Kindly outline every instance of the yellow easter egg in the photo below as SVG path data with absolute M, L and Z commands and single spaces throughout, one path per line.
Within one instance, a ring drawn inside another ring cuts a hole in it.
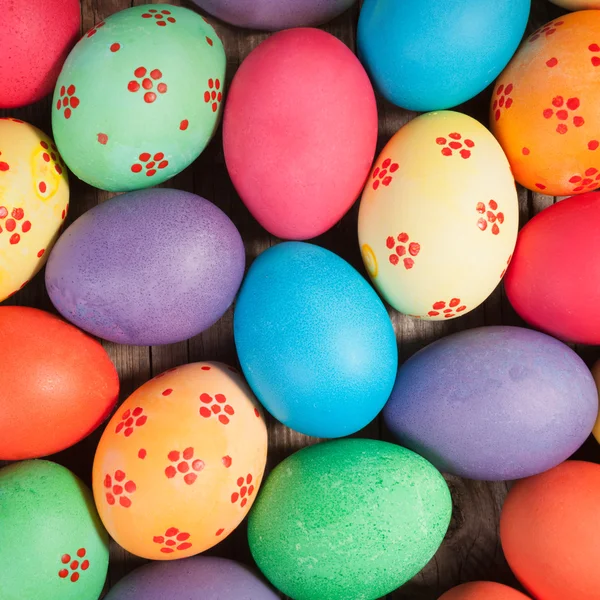
M 239 525 L 253 504 L 264 474 L 267 452 L 267 430 L 259 405 L 243 378 L 232 368 L 215 361 L 185 365 L 161 374 L 138 388 L 120 407 L 106 427 L 96 451 L 93 468 L 93 491 L 99 514 L 110 535 L 129 552 L 148 559 L 169 560 L 187 557 L 205 551 L 224 539 Z
M 16 118 L 0 119 L 0 302 L 23 287 L 43 266 L 68 211 L 69 187 L 66 168 L 52 140 L 38 129 Z
M 518 197 L 508 161 L 497 141 L 485 127 L 471 117 L 452 111 L 441 111 L 419 116 L 400 129 L 388 143 L 375 163 L 362 196 L 358 224 L 359 243 L 366 268 L 375 286 L 386 301 L 398 311 L 421 319 L 442 320 L 458 317 L 474 309 L 488 297 L 503 277 L 515 246 L 518 228 Z
M 591 370 L 597 387 L 599 391 L 599 403 L 600 401 L 600 360 L 598 360 L 593 366 Z M 592 433 L 598 442 L 600 443 L 600 413 Z

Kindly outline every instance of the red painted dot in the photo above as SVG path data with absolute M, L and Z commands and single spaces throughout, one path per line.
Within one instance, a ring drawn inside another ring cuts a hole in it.
M 471 156 L 471 152 L 468 150 L 464 149 L 460 151 L 460 154 L 463 159 L 467 159 Z
M 110 493 L 107 493 L 106 496 L 107 503 L 110 505 L 114 505 L 115 504 L 115 500 L 114 496 Z
M 147 454 L 147 451 L 144 449 L 140 449 L 138 452 L 138 458 L 142 459 L 142 460 L 146 458 Z
M 61 558 L 61 562 L 64 564 L 66 564 L 70 562 L 71 558 L 69 554 L 64 554 Z
M 25 221 L 22 225 L 22 232 L 25 233 L 29 232 L 31 228 L 31 224 L 29 221 Z
M 538 189 L 542 190 L 546 189 L 546 186 L 540 183 L 535 183 L 535 185 Z
M 62 219 L 64 220 L 66 216 L 66 210 L 63 209 L 61 216 Z
M 501 115 L 501 112 L 498 108 L 495 113 L 495 120 L 498 121 Z
M 566 132 L 567 134 L 568 128 L 564 123 L 560 123 L 562 124 L 557 125 L 556 131 L 560 134 L 565 134 Z
M 173 389 L 169 388 L 170 389 L 165 389 L 162 393 L 163 396 L 169 396 L 173 391 Z
M 247 498 L 243 498 L 240 504 L 240 505 L 243 509 L 247 503 Z
M 571 110 L 575 110 L 580 107 L 580 102 L 578 98 L 569 98 L 567 102 L 567 107 Z
M 449 137 L 455 140 L 460 140 L 462 136 L 458 133 L 452 133 L 448 135 L 450 136 Z
M 222 462 L 225 467 L 225 468 L 229 468 L 231 466 L 232 462 L 232 458 L 228 455 L 227 455 L 222 458 Z
M 212 414 L 210 410 L 206 407 L 201 407 L 199 411 L 199 413 L 202 417 L 207 418 L 209 418 L 211 415 Z
M 61 569 L 58 573 L 59 577 L 64 579 L 65 578 L 67 577 L 69 572 L 65 569 Z
M 132 92 L 137 92 L 140 88 L 140 86 L 138 82 L 131 80 L 128 84 L 128 90 Z
M 162 548 L 159 550 L 163 553 L 172 553 L 175 551 L 171 548 Z
M 160 14 L 156 14 L 153 16 L 157 19 L 164 19 L 164 17 Z
M 230 421 L 228 417 L 224 415 L 219 415 L 218 419 L 221 423 L 225 425 L 229 423 Z
M 186 460 L 190 460 L 192 457 L 193 459 L 194 451 L 192 447 L 187 447 L 183 452 L 183 458 Z
M 128 493 L 132 493 L 136 491 L 137 488 L 135 483 L 132 481 L 127 481 L 124 487 L 125 489 Z
M 235 414 L 235 412 L 232 406 L 228 405 L 225 405 L 224 410 L 227 414 L 231 416 L 231 415 Z
M 492 200 L 489 201 L 489 206 L 492 210 L 496 210 L 498 207 L 498 205 L 496 201 L 492 199 Z
M 126 497 L 123 496 L 119 498 L 119 501 L 120 505 L 126 508 L 128 508 L 130 507 L 132 503 L 130 499 Z
M 559 107 L 563 106 L 564 102 L 564 98 L 560 95 L 553 98 L 552 101 L 553 106 L 558 107 Z
M 89 568 L 89 564 L 90 564 L 88 560 L 84 560 L 81 565 L 81 569 L 85 571 L 86 570 Z
M 189 125 L 189 121 L 187 119 L 181 121 L 179 128 L 183 131 L 187 130 L 187 129 Z
M 9 240 L 11 245 L 16 245 L 20 240 L 20 235 L 16 233 L 11 236 L 10 240 Z
M 598 44 L 594 43 L 587 48 L 592 52 L 600 52 L 600 47 Z
M 129 437 L 133 432 L 133 428 L 127 428 L 126 430 L 125 428 L 124 435 L 125 437 Z
M 158 21 L 157 24 L 159 26 L 166 26 L 166 22 L 162 21 Z M 172 22 L 174 22 L 174 20 L 171 20 L 171 18 L 168 19 Z
M 15 230 L 16 226 L 16 222 L 12 219 L 8 219 L 5 224 L 7 231 L 11 232 Z
M 216 102 L 212 104 L 212 112 L 216 112 L 218 108 L 218 106 Z
M 70 85 L 67 90 L 67 95 L 71 96 L 75 93 L 76 89 L 74 85 Z
M 42 148 L 47 149 L 49 148 L 48 144 L 44 141 L 41 141 L 40 144 Z M 64 85 L 62 88 L 61 94 L 64 95 Z
M 119 51 L 121 47 L 119 43 L 113 43 L 110 47 L 111 52 L 114 52 L 112 53 Z
M 156 170 L 155 169 L 151 169 L 147 171 L 146 175 L 149 177 L 154 176 L 156 174 Z
M 552 57 L 552 58 L 547 61 L 546 60 L 546 65 L 551 68 L 555 67 L 558 63 L 558 59 L 554 57 Z
M 248 495 L 251 496 L 254 491 L 254 489 L 255 489 L 253 485 L 250 485 L 248 489 Z
M 231 503 L 235 503 L 237 502 L 239 498 L 239 494 L 237 492 L 233 492 L 231 496 Z
M 174 527 L 170 527 L 165 533 L 165 536 L 168 537 L 172 537 L 178 534 L 180 530 Z
M 144 77 L 146 75 L 147 71 L 147 69 L 143 67 L 138 67 L 134 72 L 135 77 L 140 78 Z
M 142 83 L 142 87 L 147 90 L 148 90 L 152 89 L 153 85 L 152 81 L 148 78 L 145 78 Z
M 599 171 L 595 168 L 589 168 L 585 171 L 585 175 L 588 176 L 590 176 L 595 174 Z
M 171 23 L 175 23 L 176 21 L 177 20 L 171 17 L 170 16 L 167 20 Z
M 125 423 L 126 426 L 130 426 L 133 425 L 134 419 L 130 417 L 130 418 L 127 419 Z
M 189 466 L 187 462 L 180 462 L 177 466 L 177 470 L 181 473 L 187 473 L 189 470 Z
M 73 570 L 77 569 L 79 566 L 79 561 L 75 560 L 71 563 L 70 568 Z
M 389 262 L 394 266 L 398 264 L 399 260 L 398 256 L 395 254 L 393 254 L 389 256 Z
M 167 167 L 169 163 L 165 160 L 166 161 L 161 161 L 158 166 L 159 169 L 163 169 Z
M 500 231 L 498 225 L 496 224 L 495 223 L 492 227 L 492 234 L 497 235 L 498 235 Z
M 458 149 L 462 147 L 462 143 L 455 141 L 449 143 L 449 147 L 453 149 Z
M 167 92 L 167 85 L 164 83 L 160 83 L 157 87 L 158 92 L 162 94 Z
M 142 18 L 152 18 L 152 15 L 147 13 L 143 13 L 145 14 L 142 14 Z
M 211 408 L 212 412 L 216 414 L 220 413 L 221 411 L 221 407 L 217 405 L 213 405 Z
M 168 478 L 172 478 L 176 476 L 177 472 L 177 471 L 174 466 L 170 466 L 165 469 L 165 474 L 167 477 Z
M 218 529 L 215 535 L 218 536 L 220 536 L 224 531 L 224 529 L 222 528 L 220 529 Z
M 146 103 L 153 103 L 156 99 L 156 94 L 153 92 L 148 92 L 144 95 L 144 99 Z
M 205 465 L 204 461 L 200 460 L 195 460 L 192 464 L 192 469 L 195 471 L 199 472 L 203 470 L 205 466 Z
M 402 243 L 404 243 L 408 242 L 409 238 L 408 234 L 404 232 L 403 232 L 398 235 L 397 240 Z
M 447 140 L 443 137 L 439 137 L 437 138 L 436 139 L 436 143 L 439 145 L 445 145 Z
M 40 250 L 37 254 L 37 257 L 40 258 L 44 255 L 45 251 L 45 249 Z
M 191 485 L 196 481 L 197 477 L 197 475 L 193 473 L 189 473 L 183 477 L 184 481 L 187 485 Z
M 205 37 L 207 38 L 205 38 L 207 42 L 210 46 L 213 46 L 213 42 L 212 39 L 207 36 Z
M 598 67 L 596 66 L 600 66 L 600 57 L 596 56 L 593 56 L 591 59 L 593 66 Z
M 97 139 L 100 144 L 105 145 L 107 144 L 108 140 L 108 135 L 107 135 L 103 133 L 99 133 L 98 135 L 97 133 Z
M 558 110 L 556 113 L 557 118 L 560 120 L 566 120 L 568 117 L 568 111 L 566 110 Z
M 478 227 L 484 232 L 487 227 L 487 223 L 485 219 L 484 218 L 480 218 L 477 222 Z
M 181 551 L 189 549 L 191 546 L 192 548 L 192 544 L 188 542 L 184 542 L 186 543 L 179 544 L 176 549 Z
M 79 577 L 79 573 L 77 572 L 76 572 L 72 574 L 70 579 L 71 579 L 72 582 L 74 582 L 78 581 Z
M 62 169 L 59 165 L 55 165 L 55 170 L 59 176 L 60 175 L 62 174 Z
M 162 78 L 162 73 L 159 69 L 155 69 L 151 71 L 150 76 L 152 79 L 157 80 L 161 78 Z
M 11 213 L 11 216 L 17 220 L 21 220 L 24 216 L 24 210 L 21 208 L 14 208 Z
M 551 118 L 553 116 L 554 112 L 552 109 L 548 108 L 543 111 L 543 116 L 547 119 Z
M 476 206 L 476 211 L 482 214 L 485 213 L 485 204 L 482 202 L 478 202 Z
M 406 254 L 406 248 L 403 246 L 398 246 L 397 245 L 396 250 L 397 255 L 401 257 L 402 256 L 405 254 Z
M 593 140 L 588 143 L 588 149 L 593 151 L 597 149 L 599 147 L 600 143 L 596 140 Z
M 180 456 L 180 452 L 176 451 L 172 451 L 168 453 L 168 459 L 173 462 L 175 462 L 179 460 Z
M 522 152 L 523 155 L 528 155 L 530 154 L 530 150 L 526 147 L 523 147 Z
M 452 151 L 450 148 L 446 147 L 444 147 L 441 152 L 444 156 L 450 156 L 452 155 Z
M 62 105 L 62 102 L 60 98 L 57 102 L 56 106 L 57 110 L 60 110 Z
M 577 127 L 581 127 L 585 122 L 583 118 L 584 117 L 576 116 L 573 119 L 573 124 Z

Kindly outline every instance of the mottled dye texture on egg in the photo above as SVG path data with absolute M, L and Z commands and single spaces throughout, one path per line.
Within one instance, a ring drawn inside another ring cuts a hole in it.
M 17 119 L 0 119 L 0 302 L 23 288 L 44 265 L 68 211 L 69 201 L 69 186 L 66 167 L 51 138 L 35 127 Z
M 455 587 L 441 596 L 438 600 L 529 600 L 527 596 L 518 591 L 501 584 L 493 582 L 471 582 Z
M 248 534 L 250 548 L 259 568 L 277 588 L 297 600 L 375 600 L 397 588 L 423 568 L 441 544 L 450 521 L 452 506 L 449 490 L 442 476 L 431 464 L 413 452 L 392 444 L 374 440 L 348 439 L 324 443 L 303 449 L 285 460 L 270 474 L 250 515 Z
M 0 571 L 2 575 L 1 594 L 2 600 L 42 599 L 47 600 L 97 600 L 101 593 L 107 573 L 109 555 L 108 546 L 109 538 L 99 519 L 90 490 L 69 470 L 52 462 L 37 460 L 13 464 L 0 470 Z
M 267 429 L 258 403 L 242 377 L 231 367 L 215 361 L 185 365 L 161 373 L 137 389 L 119 408 L 107 426 L 98 445 L 93 464 L 93 490 L 100 517 L 112 537 L 129 552 L 153 560 L 176 560 L 204 552 L 225 539 L 243 520 L 256 498 L 265 468 L 267 452 Z
M 61 237 L 50 257 L 46 271 L 46 284 L 51 300 L 62 315 L 78 326 L 101 338 L 124 344 L 151 345 L 172 343 L 189 338 L 208 328 L 219 319 L 232 303 L 242 280 L 245 264 L 245 253 L 241 236 L 227 215 L 209 201 L 188 192 L 166 189 L 153 189 L 133 192 L 116 197 L 93 208 L 73 223 Z
M 65 62 L 54 92 L 52 120 L 56 142 L 69 168 L 81 179 L 98 188 L 113 191 L 127 191 L 154 186 L 170 178 L 191 164 L 204 149 L 217 129 L 223 99 L 226 59 L 223 47 L 213 28 L 199 15 L 187 9 L 169 4 L 134 6 L 119 12 L 96 24 L 77 44 Z
M 267 410 L 288 427 L 305 434 L 321 437 L 339 437 L 352 434 L 368 424 L 380 411 L 390 394 L 397 367 L 397 349 L 394 331 L 385 308 L 373 290 L 354 268 L 334 253 L 314 245 L 300 242 L 287 242 L 275 246 L 262 253 L 253 263 L 241 288 L 234 314 L 234 335 L 241 366 L 251 387 Z
M 213 557 L 195 557 L 167 563 L 154 563 L 140 567 L 121 580 L 110 590 L 105 600 L 179 600 L 276 600 L 280 597 L 258 576 L 246 566 L 228 559 Z
M 68 53 L 79 37 L 81 20 L 81 9 L 79 0 L 37 0 L 19 1 L 3 0 L 0 4 L 2 15 L 0 22 L 0 56 L 4 57 L 0 62 L 0 108 L 13 108 L 23 106 L 40 100 L 52 91 Z
M 354 4 L 355 0 L 250 0 L 192 0 L 200 7 L 218 18 L 237 26 L 255 29 L 270 30 L 276 30 L 307 26 L 316 26 L 326 22 L 337 16 Z
M 443 471 L 477 480 L 508 480 L 531 476 L 551 468 L 565 460 L 580 447 L 590 434 L 598 413 L 598 398 L 593 379 L 586 365 L 576 353 L 560 341 L 541 333 L 518 327 L 499 326 L 478 328 L 454 334 L 430 344 L 412 357 L 400 367 L 390 400 L 384 410 L 384 421 L 401 443 L 422 455 Z
M 504 149 L 516 180 L 524 186 L 536 192 L 558 196 L 567 196 L 593 190 L 600 187 L 600 114 L 597 110 L 597 99 L 600 92 L 600 10 L 585 10 L 561 16 L 539 28 L 524 42 L 496 82 L 490 106 L 490 122 L 492 131 Z

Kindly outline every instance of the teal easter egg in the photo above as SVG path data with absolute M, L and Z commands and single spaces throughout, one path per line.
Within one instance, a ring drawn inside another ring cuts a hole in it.
M 8 600 L 97 600 L 102 592 L 108 568 L 108 536 L 99 519 L 90 490 L 69 470 L 57 464 L 42 460 L 14 463 L 0 470 L 0 599 Z
M 67 58 L 57 82 L 53 98 L 52 121 L 55 140 L 65 162 L 76 176 L 95 187 L 111 191 L 130 191 L 160 184 L 183 170 L 197 158 L 213 136 L 221 114 L 226 61 L 223 45 L 213 29 L 201 16 L 187 9 L 167 4 L 153 4 L 130 8 L 117 13 L 94 26 L 78 43 Z
M 409 450 L 386 442 L 363 439 L 342 439 L 307 447 L 289 457 L 274 469 L 263 486 L 250 514 L 248 536 L 251 552 L 258 566 L 266 577 L 285 594 L 296 600 L 375 600 L 391 592 L 418 573 L 432 557 L 442 542 L 450 521 L 452 508 L 451 496 L 442 475 L 426 460 Z

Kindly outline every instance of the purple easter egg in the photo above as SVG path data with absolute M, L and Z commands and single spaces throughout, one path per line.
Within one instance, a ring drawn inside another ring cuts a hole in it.
M 176 561 L 151 563 L 138 568 L 121 580 L 110 591 L 104 600 L 278 600 L 279 596 L 249 568 L 231 560 L 213 557 L 193 557 Z
M 320 25 L 336 17 L 353 5 L 356 0 L 193 0 L 196 4 L 209 13 L 222 20 L 237 26 L 255 29 L 275 31 L 288 28 Z
M 598 398 L 591 373 L 579 356 L 563 343 L 545 334 L 519 327 L 500 326 L 478 328 L 454 334 L 437 341 L 418 352 L 400 367 L 392 394 L 383 411 L 386 424 L 402 445 L 419 453 L 442 471 L 477 480 L 509 480 L 531 476 L 552 468 L 565 460 L 582 445 L 592 431 L 598 411 Z
M 220 318 L 232 303 L 242 281 L 245 265 L 245 253 L 241 236 L 227 215 L 208 200 L 187 192 L 168 189 L 147 189 L 120 195 L 95 207 L 76 220 L 59 239 L 52 250 L 46 269 L 46 287 L 53 304 L 64 317 L 80 328 L 101 338 L 122 344 L 155 345 L 172 343 L 190 338 L 208 328 Z

